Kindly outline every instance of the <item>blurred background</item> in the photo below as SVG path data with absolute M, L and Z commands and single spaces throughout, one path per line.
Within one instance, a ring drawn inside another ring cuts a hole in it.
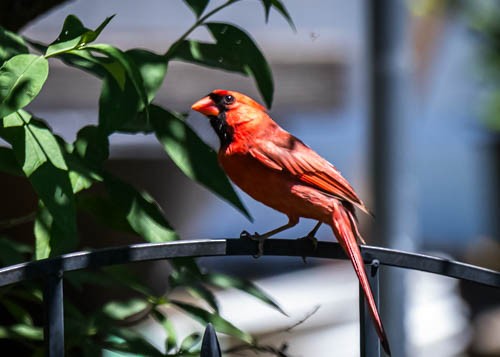
M 284 1 L 296 25 L 295 33 L 283 18 L 272 12 L 268 24 L 264 23 L 261 4 L 248 0 L 226 9 L 215 18 L 239 24 L 252 35 L 271 64 L 275 82 L 275 100 L 270 111 L 273 118 L 338 167 L 368 205 L 376 209 L 376 221 L 361 217 L 362 232 L 368 243 L 443 256 L 493 269 L 500 270 L 500 251 L 498 226 L 500 165 L 498 78 L 500 71 L 500 8 L 495 1 L 418 1 L 380 2 L 377 9 L 367 0 L 290 0 Z M 232 272 L 252 279 L 270 293 L 290 315 L 289 319 L 244 295 L 231 291 L 219 292 L 223 314 L 236 325 L 278 346 L 286 341 L 293 356 L 358 356 L 358 283 L 349 263 L 281 258 L 205 258 L 199 263 L 208 269 Z M 500 294 L 494 290 L 428 274 L 413 272 L 397 275 L 400 283 L 392 292 L 399 296 L 400 304 L 392 310 L 386 302 L 382 307 L 396 356 L 500 356 Z M 262 232 L 286 222 L 286 217 L 240 194 L 255 220 L 253 224 L 225 202 L 187 179 L 171 164 L 153 135 L 113 135 L 109 167 L 133 184 L 150 192 L 158 201 L 183 239 L 238 237 L 242 230 Z M 78 0 L 61 7 L 28 26 L 22 34 L 47 43 L 56 37 L 67 14 L 75 13 L 92 29 L 108 15 L 117 14 L 100 40 L 123 48 L 142 47 L 162 52 L 193 23 L 191 12 L 181 1 L 148 0 L 140 4 L 130 0 Z M 78 127 L 98 121 L 99 80 L 53 60 L 48 83 L 31 107 L 67 140 L 73 141 Z M 166 81 L 156 101 L 185 113 L 193 102 L 217 87 L 242 91 L 262 102 L 252 80 L 245 77 L 177 62 L 169 66 Z M 188 122 L 215 149 L 219 144 L 206 119 L 190 111 Z M 163 290 L 165 286 L 165 264 L 150 264 L 145 278 Z M 88 245 L 99 246 L 126 244 L 118 235 L 105 242 L 93 228 L 88 228 Z M 315 223 L 304 219 L 299 226 L 280 235 L 285 238 L 302 237 Z M 163 334 L 145 321 L 139 328 L 154 340 Z M 180 316 L 176 322 L 186 332 L 202 327 Z M 316 237 L 322 240 L 333 240 L 331 231 L 323 226 Z M 315 311 L 305 322 L 288 332 L 287 328 Z M 198 30 L 195 37 L 206 40 L 209 34 Z M 375 49 L 383 49 L 377 63 Z M 381 166 L 387 177 L 376 173 Z M 405 329 L 397 328 L 397 321 L 404 323 Z M 386 81 L 381 88 L 376 78 Z M 212 1 L 212 7 L 223 1 Z M 373 34 L 377 28 L 386 30 Z

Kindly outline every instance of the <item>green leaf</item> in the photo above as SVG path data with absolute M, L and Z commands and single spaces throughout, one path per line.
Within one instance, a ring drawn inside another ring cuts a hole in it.
M 110 318 L 116 320 L 122 320 L 126 319 L 143 311 L 149 307 L 149 304 L 146 300 L 134 298 L 127 301 L 113 301 L 106 304 L 103 308 L 103 313 L 107 315 Z
M 292 29 L 296 32 L 296 27 L 291 17 L 286 8 L 280 0 L 261 0 L 265 10 L 266 23 L 269 19 L 269 15 L 271 7 L 275 8 L 287 21 Z
M 29 326 L 33 326 L 33 320 L 29 312 L 25 307 L 21 305 L 16 301 L 3 297 L 1 302 L 5 308 L 9 313 L 16 321 Z
M 202 337 L 203 336 L 199 333 L 196 332 L 189 335 L 181 342 L 180 351 L 184 351 L 191 352 L 196 349 L 200 347 Z
M 140 113 L 145 107 L 133 85 L 130 81 L 126 81 L 122 89 L 117 82 L 109 78 L 104 78 L 99 104 L 99 126 L 107 132 L 119 131 L 124 132 L 150 132 L 151 128 L 149 124 L 148 113 Z M 165 57 L 148 51 L 137 49 L 126 51 L 127 56 L 133 61 L 139 70 L 149 103 L 153 100 L 165 77 L 167 70 L 167 64 Z
M 9 148 L 4 147 L 0 147 L 0 171 L 6 173 L 17 176 L 23 176 L 24 174 L 21 167 L 17 161 L 13 150 Z
M 86 50 L 94 51 L 102 54 L 120 63 L 123 68 L 127 74 L 127 78 L 131 81 L 141 100 L 146 108 L 148 104 L 148 97 L 141 74 L 137 66 L 127 53 L 123 52 L 115 47 L 105 44 L 95 44 L 86 46 Z M 113 73 L 112 74 L 117 81 L 117 83 L 120 83 L 120 78 Z
M 77 240 L 76 233 L 76 211 L 73 192 L 67 166 L 61 149 L 56 139 L 48 127 L 40 120 L 32 118 L 30 114 L 24 111 L 19 111 L 3 119 L 0 129 L 0 135 L 11 144 L 17 160 L 43 203 L 35 222 L 35 234 L 37 238 L 37 247 L 36 254 L 37 258 L 45 258 L 49 254 L 53 255 L 60 254 L 74 248 Z
M 201 284 L 197 283 L 194 283 L 187 286 L 186 287 L 187 290 L 193 297 L 204 300 L 215 312 L 219 312 L 219 306 L 214 294 L 211 291 Z
M 127 221 L 135 232 L 140 235 L 147 241 L 153 243 L 172 241 L 178 239 L 177 235 L 166 220 L 158 204 L 148 195 L 144 192 L 140 192 L 130 185 L 110 175 L 106 175 L 104 181 L 106 188 L 112 199 L 119 206 Z
M 223 46 L 228 53 L 237 53 L 242 63 L 244 64 L 246 72 L 255 79 L 258 88 L 267 106 L 271 107 L 273 99 L 274 86 L 270 67 L 262 53 L 253 40 L 247 33 L 235 26 L 225 23 L 210 22 L 212 23 L 205 23 L 208 29 L 219 45 Z M 224 57 L 221 59 L 224 61 Z
M 38 56 L 30 54 L 21 54 L 13 57 L 4 63 L 0 69 L 0 118 L 6 116 L 27 105 L 37 96 L 46 80 L 48 75 L 48 61 L 42 56 Z
M 15 264 L 20 263 L 27 260 L 27 255 L 32 253 L 32 250 L 30 246 L 23 244 L 11 239 L 0 237 L 0 261 L 3 266 L 7 266 Z
M 22 37 L 12 32 L 6 30 L 2 27 L 0 27 L 0 66 L 6 61 L 18 54 L 24 54 L 29 52 L 27 47 Z
M 116 328 L 111 331 L 113 337 L 116 337 L 111 340 L 106 342 L 103 346 L 107 349 L 114 350 L 122 352 L 127 352 L 131 353 L 135 356 L 139 355 L 156 357 L 156 356 L 160 357 L 165 356 L 152 345 L 143 337 L 130 329 L 124 328 Z
M 69 15 L 65 20 L 63 27 L 56 41 L 53 42 L 47 49 L 45 55 L 47 57 L 56 55 L 78 49 L 95 40 L 106 26 L 110 22 L 114 15 L 105 19 L 97 29 L 93 31 L 84 27 L 81 21 L 74 15 Z
M 214 151 L 196 135 L 196 134 L 185 122 L 180 115 L 166 110 L 153 104 L 150 109 L 150 118 L 157 137 L 167 153 L 173 161 L 181 170 L 185 175 L 206 187 L 236 207 L 247 217 L 251 219 L 250 215 L 238 197 L 226 176 L 218 165 L 217 157 Z
M 218 331 L 230 335 L 250 344 L 254 342 L 252 336 L 245 332 L 239 329 L 216 313 L 211 313 L 205 310 L 195 306 L 175 300 L 171 300 L 171 303 L 178 307 L 184 311 L 196 320 L 202 323 L 204 326 L 210 322 L 214 327 Z
M 231 288 L 235 288 L 255 297 L 256 298 L 269 305 L 284 315 L 288 316 L 278 304 L 267 294 L 261 289 L 252 282 L 242 278 L 237 277 L 219 273 L 207 273 L 202 275 L 202 281 L 208 284 L 219 287 L 224 289 Z
M 39 327 L 36 327 L 24 324 L 17 324 L 8 327 L 0 326 L 0 339 L 21 339 L 37 341 L 43 341 L 43 329 Z
M 218 69 L 239 73 L 244 75 L 248 75 L 245 69 L 245 65 L 237 52 L 228 52 L 226 48 L 220 44 L 206 43 L 200 42 L 196 40 L 185 40 L 177 47 L 174 59 L 197 64 Z
M 93 167 L 100 168 L 104 162 L 109 156 L 109 141 L 108 137 L 99 127 L 93 126 L 86 126 L 78 131 L 74 146 L 74 152 L 88 164 Z
M 196 16 L 198 18 L 200 17 L 206 8 L 209 2 L 209 0 L 184 0 L 187 5 L 189 6 Z
M 67 210 L 66 214 L 68 215 L 69 219 L 74 219 L 75 221 L 65 225 L 54 219 L 54 216 L 47 207 L 40 202 L 37 216 L 35 220 L 34 230 L 35 236 L 35 257 L 37 260 L 59 255 L 70 251 L 76 248 L 77 241 L 76 230 L 75 210 Z M 58 217 L 61 216 L 61 212 L 57 211 Z
M 114 230 L 133 234 L 136 233 L 127 221 L 126 214 L 119 205 L 107 197 L 88 194 L 83 194 L 77 196 L 77 205 L 79 209 L 91 215 L 104 227 L 108 227 Z
M 210 22 L 205 24 L 216 42 L 215 44 L 209 43 L 205 43 L 193 40 L 187 40 L 180 43 L 175 52 L 174 59 L 239 73 L 253 77 L 262 96 L 267 106 L 270 107 L 272 103 L 273 97 L 274 86 L 270 67 L 262 53 L 253 40 L 246 32 L 231 24 Z
M 155 307 L 151 312 L 151 317 L 159 323 L 164 329 L 167 335 L 165 343 L 165 349 L 166 353 L 171 351 L 177 349 L 177 335 L 173 324 L 170 319 L 161 312 Z

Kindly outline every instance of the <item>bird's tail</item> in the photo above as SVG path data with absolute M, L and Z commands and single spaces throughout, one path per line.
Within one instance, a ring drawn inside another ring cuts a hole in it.
M 375 327 L 383 348 L 388 355 L 391 356 L 388 340 L 372 293 L 364 267 L 364 263 L 356 239 L 358 233 L 355 221 L 350 218 L 350 212 L 343 206 L 341 202 L 336 202 L 332 216 L 332 229 L 340 244 L 351 261 L 364 293 Z

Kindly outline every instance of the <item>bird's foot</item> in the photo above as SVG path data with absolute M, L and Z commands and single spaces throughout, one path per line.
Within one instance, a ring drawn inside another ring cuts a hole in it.
M 301 242 L 311 242 L 313 247 L 313 251 L 316 251 L 318 243 L 317 237 L 316 239 L 314 236 L 315 235 L 309 234 L 308 235 L 301 238 L 296 239 Z M 306 265 L 307 262 L 306 257 L 304 254 L 302 257 L 303 261 Z
M 261 235 L 255 231 L 253 235 L 248 232 L 244 230 L 245 231 L 242 231 L 240 235 L 240 239 L 250 239 L 258 242 L 258 250 L 256 255 L 252 256 L 257 259 L 258 258 L 262 256 L 264 251 L 264 243 L 267 238 L 267 236 L 265 235 Z

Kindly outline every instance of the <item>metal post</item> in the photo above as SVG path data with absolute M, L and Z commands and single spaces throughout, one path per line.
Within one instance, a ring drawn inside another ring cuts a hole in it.
M 46 349 L 46 355 L 50 357 L 57 357 L 64 356 L 64 325 L 63 302 L 63 272 L 59 272 L 56 274 L 52 274 L 47 276 L 45 281 L 44 290 L 45 320 L 44 338 Z
M 381 357 L 381 349 L 380 342 L 373 323 L 366 301 L 364 294 L 360 284 L 359 291 L 360 338 L 360 345 L 361 357 Z M 366 264 L 366 268 L 369 282 L 371 287 L 376 305 L 379 306 L 379 274 L 378 274 L 380 263 L 379 261 L 375 259 L 370 264 Z
M 219 343 L 213 326 L 210 322 L 206 328 L 203 338 L 202 343 L 200 357 L 221 357 L 221 352 Z
M 415 249 L 415 223 L 416 212 L 414 180 L 412 175 L 414 166 L 411 157 L 413 148 L 410 124 L 412 112 L 411 87 L 411 51 L 409 31 L 409 12 L 406 1 L 381 0 L 375 1 L 369 0 L 365 2 L 369 19 L 368 34 L 370 77 L 371 82 L 369 95 L 372 132 L 372 167 L 376 217 L 375 226 L 375 242 L 384 247 L 410 251 Z M 381 313 L 394 356 L 402 357 L 406 356 L 405 307 L 405 272 L 390 268 L 381 280 Z

